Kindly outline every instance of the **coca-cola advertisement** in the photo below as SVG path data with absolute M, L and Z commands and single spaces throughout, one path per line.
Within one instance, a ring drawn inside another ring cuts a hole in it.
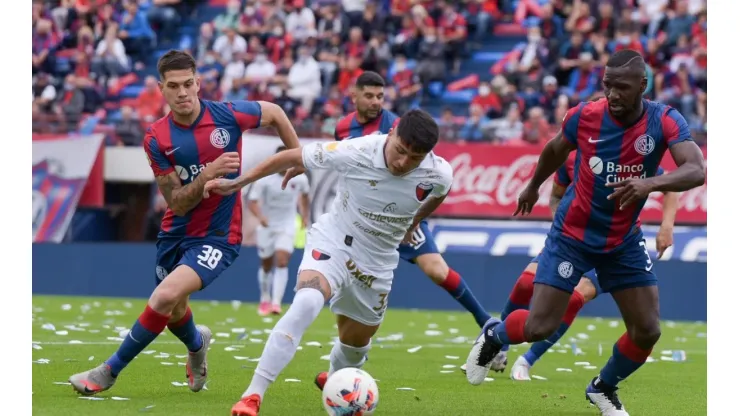
M 435 148 L 435 153 L 447 159 L 452 166 L 454 174 L 453 185 L 443 205 L 434 213 L 439 216 L 470 218 L 509 218 L 516 208 L 518 195 L 527 184 L 534 172 L 542 148 L 536 146 L 526 147 L 471 143 L 467 144 L 439 143 Z M 705 225 L 707 220 L 706 183 L 702 186 L 680 194 L 676 220 L 676 224 Z M 552 218 L 548 205 L 553 179 L 551 176 L 540 189 L 540 198 L 529 217 L 533 219 L 546 220 Z M 643 210 L 641 218 L 644 223 L 660 223 L 662 219 L 662 193 L 656 192 L 651 194 Z M 661 165 L 667 173 L 677 168 L 667 151 Z M 706 148 L 702 150 L 706 159 Z

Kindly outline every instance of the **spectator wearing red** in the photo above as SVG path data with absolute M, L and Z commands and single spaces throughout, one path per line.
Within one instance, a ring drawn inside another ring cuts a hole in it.
M 565 26 L 566 30 L 571 31 L 579 31 L 583 33 L 589 33 L 594 29 L 595 19 L 591 12 L 590 5 L 582 0 L 574 0 L 572 9 L 566 21 Z
M 345 96 L 349 96 L 350 89 L 354 84 L 356 80 L 363 72 L 359 65 L 361 61 L 358 57 L 349 56 L 346 60 L 339 74 L 338 87 L 341 94 Z
M 344 54 L 348 57 L 358 58 L 362 58 L 364 54 L 366 46 L 363 36 L 362 29 L 359 27 L 351 27 L 349 34 L 349 40 L 346 44 L 344 50 Z
M 396 111 L 400 114 L 405 113 L 410 107 L 422 89 L 421 81 L 414 71 L 406 67 L 406 60 L 405 56 L 401 55 L 395 59 L 395 73 L 392 78 L 393 85 L 394 85 L 397 98 L 395 102 Z
M 456 74 L 459 72 L 461 59 L 466 47 L 467 31 L 467 24 L 463 16 L 455 10 L 455 6 L 456 2 L 452 0 L 447 0 L 442 10 L 442 13 L 437 22 L 439 29 L 439 35 L 442 42 L 446 44 L 446 56 L 448 63 L 452 63 L 453 73 Z
M 44 19 L 40 19 L 33 30 L 32 41 L 32 70 L 33 74 L 40 72 L 55 73 L 55 60 L 54 53 L 55 49 L 59 43 L 59 38 L 52 30 L 52 24 L 50 20 Z
M 471 103 L 472 104 L 480 106 L 484 113 L 485 113 L 490 117 L 495 117 L 502 114 L 502 106 L 500 98 L 493 92 L 488 82 L 480 82 L 478 89 L 478 94 L 473 99 Z
M 558 66 L 555 75 L 560 84 L 565 84 L 569 81 L 571 72 L 579 63 L 579 56 L 584 52 L 592 52 L 593 50 L 590 43 L 586 42 L 582 33 L 578 31 L 576 31 L 571 34 L 570 40 L 564 43 L 561 47 L 558 56 Z
M 597 32 L 604 33 L 608 38 L 612 38 L 615 33 L 617 23 L 613 5 L 608 2 L 601 2 L 598 7 L 598 14 L 595 19 L 594 26 L 594 30 Z
M 546 118 L 544 110 L 540 107 L 531 107 L 528 112 L 528 117 L 523 126 L 523 133 L 521 139 L 525 144 L 537 145 L 544 144 L 550 137 L 550 126 Z
M 153 76 L 147 76 L 144 87 L 136 99 L 136 106 L 141 120 L 150 123 L 159 118 L 162 117 L 162 107 L 164 100 L 161 92 L 158 86 L 157 81 Z

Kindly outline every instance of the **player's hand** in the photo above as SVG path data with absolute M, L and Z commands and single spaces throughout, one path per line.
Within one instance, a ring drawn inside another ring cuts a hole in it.
M 411 245 L 415 245 L 419 242 L 416 239 L 416 231 L 417 231 L 419 227 L 418 223 L 416 226 L 412 226 L 407 232 L 404 237 L 401 243 L 402 244 Z
M 661 259 L 664 253 L 667 249 L 673 245 L 673 228 L 669 226 L 665 226 L 661 225 L 656 238 L 656 247 L 658 254 L 657 258 Z
M 260 225 L 263 227 L 268 227 L 268 221 L 266 217 L 262 216 L 259 219 Z
M 240 188 L 235 180 L 221 178 L 217 178 L 209 181 L 205 184 L 203 197 L 208 198 L 211 193 L 224 196 L 230 195 L 238 191 Z
M 619 200 L 619 209 L 621 210 L 633 203 L 646 198 L 651 191 L 649 183 L 646 180 L 638 178 L 629 178 L 620 182 L 608 183 L 605 186 L 616 190 L 606 198 L 609 200 Z
M 303 167 L 293 167 L 289 169 L 288 169 L 285 174 L 282 183 L 282 189 L 284 190 L 287 186 L 288 182 L 293 178 L 301 174 L 305 173 L 306 169 Z
M 521 192 L 518 198 L 518 203 L 516 211 L 513 214 L 513 216 L 517 216 L 519 214 L 526 215 L 530 214 L 539 197 L 538 189 L 535 189 L 529 185 Z
M 208 174 L 207 179 L 211 180 L 225 176 L 229 174 L 237 173 L 241 165 L 240 158 L 238 152 L 228 152 L 222 154 L 213 162 L 206 167 L 203 173 Z

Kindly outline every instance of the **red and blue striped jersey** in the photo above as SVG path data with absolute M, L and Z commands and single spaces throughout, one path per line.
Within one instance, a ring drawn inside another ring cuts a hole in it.
M 565 163 L 557 170 L 554 176 L 554 180 L 560 187 L 566 188 L 572 183 L 573 179 L 574 170 L 576 155 L 573 151 L 569 156 Z M 661 176 L 664 172 L 663 168 L 659 166 L 655 176 Z
M 338 121 L 335 130 L 335 140 L 339 141 L 347 139 L 356 138 L 374 134 L 388 134 L 391 128 L 395 128 L 400 120 L 399 116 L 394 113 L 387 110 L 381 110 L 380 115 L 364 124 L 359 123 L 357 119 L 357 112 L 353 112 Z
M 162 176 L 176 171 L 184 187 L 192 182 L 202 171 L 205 167 L 225 152 L 238 152 L 241 158 L 241 147 L 242 132 L 259 127 L 261 119 L 261 108 L 259 103 L 250 101 L 217 102 L 201 100 L 201 111 L 195 122 L 190 126 L 181 125 L 174 120 L 171 113 L 153 123 L 146 133 L 144 146 L 150 165 L 155 176 Z M 227 244 L 242 244 L 242 208 L 239 193 L 227 196 L 211 195 L 208 199 L 204 199 L 184 216 L 176 216 L 169 207 L 164 214 L 158 238 L 167 238 L 206 237 L 226 240 Z M 226 176 L 231 179 L 238 177 L 240 172 Z
M 628 241 L 631 236 L 639 236 L 639 216 L 646 199 L 619 210 L 618 201 L 611 201 L 606 198 L 615 190 L 604 185 L 632 178 L 654 177 L 659 173 L 659 165 L 667 149 L 680 142 L 693 140 L 687 123 L 678 111 L 666 105 L 643 99 L 644 112 L 641 118 L 631 126 L 623 126 L 610 115 L 606 98 L 591 102 L 581 103 L 568 111 L 562 123 L 562 133 L 564 138 L 576 146 L 576 151 L 572 175 L 572 186 L 568 187 L 556 213 L 553 224 L 553 230 L 582 243 L 588 249 L 595 252 L 609 251 Z

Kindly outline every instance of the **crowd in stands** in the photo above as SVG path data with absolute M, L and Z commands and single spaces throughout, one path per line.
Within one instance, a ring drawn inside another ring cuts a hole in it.
M 667 103 L 680 110 L 700 138 L 706 131 L 707 16 L 705 0 L 229 0 L 213 21 L 200 22 L 197 11 L 206 0 L 33 0 L 33 96 L 34 131 L 64 133 L 85 131 L 92 123 L 108 135 L 110 144 L 140 145 L 146 125 L 168 111 L 158 90 L 156 72 L 147 72 L 153 52 L 167 47 L 188 48 L 196 58 L 202 79 L 201 97 L 214 100 L 248 99 L 274 101 L 285 109 L 303 137 L 331 137 L 338 118 L 353 110 L 348 91 L 362 70 L 374 70 L 387 78 L 385 107 L 398 113 L 439 101 L 432 87 L 436 82 L 449 89 L 456 85 L 477 89 L 465 112 L 441 106 L 437 115 L 445 141 L 476 141 L 518 144 L 540 143 L 550 137 L 567 109 L 580 101 L 601 97 L 600 81 L 608 55 L 625 47 L 641 51 L 650 67 L 648 98 Z M 461 73 L 461 63 L 494 39 L 493 31 L 497 25 L 518 25 L 527 39 L 493 65 L 488 77 Z M 139 78 L 145 84 L 137 98 L 120 99 L 121 90 Z M 178 30 L 183 22 L 198 22 L 197 36 L 184 43 Z M 113 122 L 108 115 L 120 108 L 119 116 Z

